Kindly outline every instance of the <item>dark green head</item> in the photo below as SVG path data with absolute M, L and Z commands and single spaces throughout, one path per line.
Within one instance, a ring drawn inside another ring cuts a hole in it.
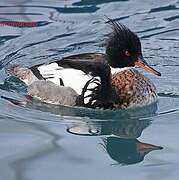
M 146 61 L 143 58 L 140 40 L 138 36 L 128 28 L 122 24 L 121 23 L 117 23 L 110 19 L 109 20 L 110 24 L 111 23 L 113 31 L 112 32 L 109 36 L 109 39 L 107 40 L 106 53 L 108 58 L 108 62 L 111 67 L 116 68 L 132 67 L 136 65 L 148 71 L 160 76 L 161 74 L 148 65 Z

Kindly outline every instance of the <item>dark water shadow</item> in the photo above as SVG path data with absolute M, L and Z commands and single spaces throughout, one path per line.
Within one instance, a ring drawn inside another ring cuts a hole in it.
M 27 88 L 23 82 L 17 78 L 12 76 L 9 77 L 5 79 L 3 84 L 0 84 L 0 89 L 11 92 L 15 92 L 19 93 L 23 94 L 21 93 L 25 94 L 27 92 Z
M 18 7 L 27 8 L 42 8 L 47 9 L 45 8 L 52 9 L 53 9 L 60 13 L 68 13 L 72 14 L 73 13 L 93 13 L 100 9 L 100 8 L 93 5 L 92 6 L 80 7 L 58 7 L 50 6 L 34 5 L 12 5 L 14 6 L 8 5 L 10 6 L 0 6 L 0 8 Z
M 96 5 L 108 3 L 113 2 L 117 2 L 130 1 L 128 0 L 81 0 L 81 1 L 73 3 L 72 5 L 77 6 L 81 6 L 92 5 Z
M 169 5 L 167 6 L 163 6 L 151 9 L 149 12 L 149 13 L 158 12 L 172 10 L 178 10 L 179 8 L 178 8 L 174 5 Z
M 176 29 L 172 29 L 159 32 L 154 33 L 147 35 L 141 36 L 141 39 L 149 38 L 154 36 L 163 34 L 176 31 L 179 31 L 179 28 L 174 28 Z
M 10 36 L 0 36 L 0 45 L 3 44 L 3 43 L 8 41 L 9 40 L 14 39 L 19 37 L 19 35 L 14 35 Z
M 44 15 L 41 13 L 29 13 L 25 12 L 23 13 L 19 12 L 15 13 L 10 13 L 12 12 L 7 13 L 3 12 L 5 13 L 0 13 L 0 15 L 8 15 L 6 16 L 10 15 L 8 16 L 17 15 L 23 15 L 21 16 L 27 15 L 25 16 L 29 15 L 33 15 L 31 16 L 35 15 L 33 16 L 40 15 Z
M 169 21 L 173 21 L 179 19 L 179 15 L 174 15 L 176 16 L 172 16 L 168 18 L 164 18 L 164 20 Z

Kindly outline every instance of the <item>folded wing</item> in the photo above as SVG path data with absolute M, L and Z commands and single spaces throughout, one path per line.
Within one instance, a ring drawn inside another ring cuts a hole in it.
M 42 79 L 49 80 L 59 85 L 63 86 L 67 86 L 73 88 L 79 95 L 77 102 L 78 105 L 82 105 L 87 104 L 90 106 L 100 99 L 104 99 L 104 95 L 106 97 L 108 87 L 109 87 L 110 68 L 108 64 L 106 59 L 106 55 L 99 53 L 86 53 L 80 54 L 65 57 L 57 61 L 52 62 L 48 64 L 42 64 L 34 66 L 30 68 L 32 72 L 38 79 Z

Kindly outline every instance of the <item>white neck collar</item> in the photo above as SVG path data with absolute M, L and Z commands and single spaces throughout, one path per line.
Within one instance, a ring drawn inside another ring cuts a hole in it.
M 132 69 L 132 67 L 128 67 L 120 68 L 112 68 L 111 66 L 111 72 L 112 74 L 120 72 L 127 70 Z

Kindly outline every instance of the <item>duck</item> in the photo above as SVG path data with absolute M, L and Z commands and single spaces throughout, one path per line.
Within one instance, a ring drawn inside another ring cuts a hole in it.
M 106 49 L 105 53 L 100 53 L 94 52 L 77 54 L 64 57 L 45 64 L 40 64 L 29 67 L 22 67 L 18 65 L 12 65 L 9 72 L 24 82 L 27 86 L 27 92 L 28 96 L 38 99 L 43 102 L 58 105 L 84 107 L 95 109 L 97 108 L 108 109 L 126 109 L 148 105 L 158 101 L 156 88 L 150 79 L 146 77 L 135 68 L 137 66 L 154 75 L 161 76 L 161 73 L 156 70 L 145 61 L 143 57 L 141 43 L 138 35 L 121 23 L 109 19 L 112 31 L 108 36 L 106 42 Z

